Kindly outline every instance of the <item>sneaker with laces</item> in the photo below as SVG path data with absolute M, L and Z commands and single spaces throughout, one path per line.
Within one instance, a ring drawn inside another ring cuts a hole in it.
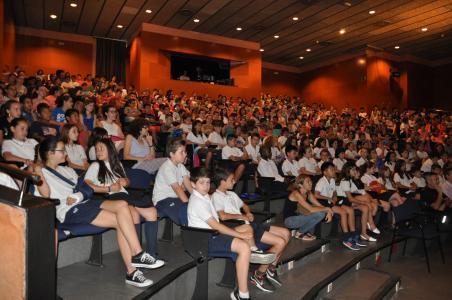
M 360 248 L 355 244 L 351 238 L 348 239 L 343 241 L 342 244 L 346 247 L 351 250 L 356 251 L 360 250 Z
M 276 254 L 267 252 L 264 252 L 260 250 L 254 250 L 256 251 L 251 251 L 250 262 L 250 263 L 259 264 L 269 264 L 275 261 L 276 257 Z
M 282 282 L 281 282 L 277 273 L 276 267 L 272 269 L 269 265 L 269 268 L 267 268 L 266 273 L 267 279 L 275 286 L 282 286 Z
M 132 261 L 131 263 L 133 267 L 139 268 L 156 269 L 161 267 L 166 263 L 163 261 L 155 258 L 149 254 L 143 251 L 143 252 L 132 257 Z
M 127 273 L 125 282 L 128 284 L 138 287 L 145 287 L 149 286 L 153 284 L 153 281 L 149 279 L 146 278 L 140 270 L 136 269 L 135 271 L 130 274 L 128 274 Z
M 237 288 L 232 292 L 231 292 L 230 296 L 231 300 L 249 300 L 252 298 L 244 298 L 240 297 L 238 289 Z
M 363 241 L 361 240 L 359 235 L 355 235 L 353 238 L 353 241 L 356 246 L 361 247 L 367 247 L 367 245 L 363 243 Z
M 274 286 L 270 283 L 266 275 L 266 273 L 260 274 L 259 275 L 257 269 L 250 278 L 250 282 L 259 289 L 265 292 L 272 292 L 275 290 Z

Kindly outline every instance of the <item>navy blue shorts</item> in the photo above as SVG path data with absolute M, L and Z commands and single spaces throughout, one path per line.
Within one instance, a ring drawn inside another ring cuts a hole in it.
M 220 234 L 212 237 L 209 241 L 209 255 L 212 254 L 212 256 L 229 257 L 229 255 L 232 251 L 231 250 L 232 242 L 234 238 L 234 237 L 222 234 Z
M 256 244 L 260 242 L 261 242 L 263 236 L 265 232 L 270 230 L 270 224 L 252 222 L 250 224 L 253 229 L 254 239 Z
M 96 218 L 101 211 L 100 207 L 103 201 L 94 201 L 88 200 L 75 205 L 66 213 L 64 223 L 69 224 L 91 224 Z
M 188 223 L 186 213 L 188 204 L 183 202 L 178 198 L 169 198 L 158 201 L 155 206 L 158 212 L 158 217 L 167 217 L 171 219 L 175 223 L 178 225 L 183 225 Z

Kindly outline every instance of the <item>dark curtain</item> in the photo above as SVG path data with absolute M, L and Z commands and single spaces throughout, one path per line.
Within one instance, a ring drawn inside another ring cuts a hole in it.
M 111 79 L 114 74 L 117 78 L 117 82 L 125 82 L 126 72 L 126 67 L 127 53 L 126 42 L 119 41 L 99 38 L 96 38 L 96 74 L 100 76 L 105 76 L 107 80 Z

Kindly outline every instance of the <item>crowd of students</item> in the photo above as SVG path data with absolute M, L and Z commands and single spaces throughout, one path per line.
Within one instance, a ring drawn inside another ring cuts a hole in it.
M 36 195 L 60 199 L 56 216 L 60 223 L 87 224 L 116 229 L 119 248 L 127 271 L 126 283 L 142 287 L 153 284 L 138 268 L 160 268 L 166 263 L 157 256 L 157 217 L 169 217 L 174 223 L 217 230 L 221 233 L 209 242 L 210 252 L 230 251 L 237 254 L 236 264 L 238 288 L 231 293 L 231 299 L 249 299 L 248 282 L 269 293 L 281 284 L 276 271 L 279 259 L 291 236 L 306 241 L 315 240 L 314 227 L 321 222 L 330 222 L 335 214 L 340 218 L 344 246 L 351 250 L 358 250 L 377 240 L 380 230 L 375 221 L 378 210 L 389 213 L 393 207 L 402 207 L 406 201 L 417 201 L 422 208 L 450 213 L 452 205 L 452 125 L 450 112 L 403 111 L 374 107 L 370 111 L 345 108 L 341 111 L 318 104 L 307 104 L 297 97 L 263 95 L 250 99 L 166 92 L 157 89 L 138 92 L 131 86 L 126 88 L 114 78 L 109 81 L 102 77 L 74 75 L 61 71 L 46 76 L 41 70 L 29 77 L 19 67 L 0 83 L 0 138 L 2 159 L 41 176 L 43 184 L 35 188 Z M 259 177 L 270 179 L 268 190 L 287 194 L 282 213 L 285 227 L 256 223 L 252 211 L 241 199 L 255 199 L 257 195 L 249 192 L 248 183 L 252 177 L 259 191 Z M 123 164 L 132 160 L 131 168 L 143 170 L 155 176 L 152 200 L 148 207 L 137 206 L 127 191 L 129 183 Z M 82 192 L 73 192 L 80 180 L 95 192 L 93 199 L 87 199 Z M 138 239 L 141 218 L 145 220 L 146 249 L 142 249 Z M 1 184 L 17 189 L 15 182 L 1 173 Z M 156 147 L 166 143 L 167 157 L 156 157 Z M 249 278 L 249 262 L 261 264 Z M 361 226 L 357 227 L 354 210 L 360 210 Z M 240 220 L 240 224 L 226 222 L 231 219 Z

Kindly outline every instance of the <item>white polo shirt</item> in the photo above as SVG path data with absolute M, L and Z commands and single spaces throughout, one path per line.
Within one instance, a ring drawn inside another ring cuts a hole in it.
M 214 207 L 209 195 L 201 195 L 198 191 L 194 190 L 189 199 L 187 211 L 188 223 L 189 226 L 198 228 L 211 229 L 207 222 L 208 220 L 212 218 L 219 222 L 219 218 L 217 213 Z
M 366 191 L 358 189 L 355 183 L 351 180 L 344 180 L 346 179 L 342 180 L 336 190 L 337 192 L 337 196 L 341 197 L 345 197 L 347 196 L 346 194 L 347 192 L 354 193 L 358 193 L 362 195 L 366 193 L 364 192 Z
M 414 182 L 418 188 L 425 188 L 426 186 L 426 182 L 424 178 L 422 177 L 413 177 L 412 180 L 412 182 Z
M 408 178 L 406 174 L 403 174 L 403 176 L 401 176 L 397 173 L 395 173 L 393 179 L 395 183 L 399 183 L 405 186 L 409 187 L 412 181 Z
M 0 173 L 0 185 L 2 185 L 15 190 L 19 190 L 17 184 L 12 177 L 5 173 L 1 172 Z
M 345 159 L 335 158 L 333 159 L 333 163 L 336 167 L 338 171 L 341 171 L 344 165 L 347 161 Z
M 243 153 L 239 148 L 235 147 L 231 147 L 227 145 L 222 148 L 222 159 L 230 159 L 231 156 L 241 157 L 243 154 Z
M 258 161 L 260 159 L 260 155 L 259 150 L 260 152 L 260 146 L 258 145 L 255 147 L 254 147 L 250 144 L 248 144 L 245 148 L 245 149 L 249 156 L 253 161 Z
M 361 166 L 367 163 L 367 160 L 362 157 L 361 157 L 356 161 L 355 165 L 358 167 L 362 167 Z
M 336 189 L 335 180 L 336 179 L 332 178 L 328 181 L 328 180 L 324 175 L 317 183 L 315 187 L 315 191 L 319 192 L 320 194 L 321 195 L 325 197 L 332 198 Z
M 374 181 L 378 181 L 378 179 L 373 175 L 365 174 L 361 177 L 361 181 L 366 185 L 364 186 L 369 186 L 370 183 Z
M 197 136 L 194 135 L 192 131 L 191 130 L 188 134 L 186 139 L 192 143 L 195 144 L 201 145 L 206 143 L 207 139 L 207 138 L 204 134 L 200 134 Z
M 291 163 L 287 158 L 283 163 L 282 166 L 282 170 L 284 175 L 290 175 L 287 173 L 291 172 L 291 175 L 294 176 L 298 176 L 299 174 L 299 163 L 295 160 L 294 159 Z
M 221 135 L 214 131 L 209 134 L 208 139 L 211 143 L 219 144 L 220 145 L 216 148 L 219 149 L 226 145 L 226 139 L 221 136 Z
M 378 178 L 378 182 L 382 185 L 389 191 L 395 191 L 396 189 L 393 185 L 391 181 L 387 179 L 386 180 L 382 180 L 384 179 L 380 177 Z
M 81 145 L 75 144 L 70 145 L 66 144 L 65 147 L 68 157 L 72 163 L 79 165 L 83 165 L 85 160 L 87 160 L 87 157 L 84 149 Z
M 212 200 L 214 207 L 215 208 L 217 212 L 222 211 L 226 213 L 235 214 L 241 214 L 240 210 L 243 205 L 243 202 L 235 192 L 231 191 L 226 191 L 226 193 L 224 193 L 218 190 L 216 190 L 212 195 Z
M 92 181 L 92 183 L 98 186 L 105 187 L 107 187 L 115 183 L 119 180 L 119 177 L 115 176 L 111 179 L 108 176 L 104 183 L 101 183 L 98 177 L 100 167 L 99 162 L 95 161 L 89 166 L 85 174 L 84 179 Z M 109 162 L 105 162 L 105 165 L 110 172 L 111 172 L 111 168 Z M 126 189 L 122 186 L 120 192 L 127 193 Z M 113 194 L 118 192 L 110 192 L 107 194 Z
M 299 166 L 299 168 L 305 168 L 306 170 L 306 171 L 315 173 L 316 171 L 317 163 L 315 159 L 313 158 L 302 157 L 298 162 Z
M 2 146 L 2 155 L 3 155 L 7 152 L 9 152 L 14 155 L 24 159 L 33 160 L 34 160 L 35 156 L 35 148 L 38 143 L 35 139 L 32 139 L 28 138 L 24 141 L 20 141 L 13 138 L 14 139 L 4 140 Z
M 168 198 L 178 198 L 171 185 L 174 183 L 179 183 L 177 184 L 182 185 L 184 177 L 190 175 L 189 171 L 185 167 L 183 164 L 176 165 L 168 158 L 160 167 L 157 173 L 154 186 L 152 200 L 155 206 L 159 201 Z
M 276 165 L 274 161 L 272 160 L 267 160 L 261 159 L 259 162 L 257 169 L 258 173 L 263 177 L 270 177 L 275 178 L 275 182 L 276 181 L 284 182 L 284 177 L 282 177 L 279 173 Z

